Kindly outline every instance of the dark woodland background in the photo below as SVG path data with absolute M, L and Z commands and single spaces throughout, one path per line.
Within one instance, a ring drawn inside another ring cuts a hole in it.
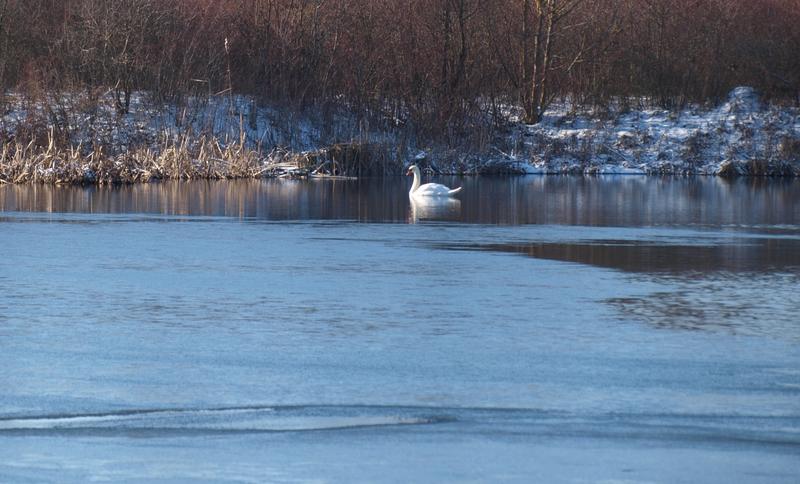
M 0 0 L 0 84 L 5 92 L 14 92 L 34 100 L 80 91 L 94 97 L 113 93 L 119 113 L 127 112 L 132 92 L 143 91 L 156 102 L 179 103 L 188 97 L 245 94 L 267 105 L 383 119 L 412 126 L 415 133 L 435 137 L 464 130 L 474 123 L 501 123 L 508 119 L 508 105 L 520 106 L 524 120 L 535 124 L 553 99 L 569 99 L 575 106 L 602 106 L 610 103 L 633 102 L 676 108 L 691 102 L 715 103 L 737 85 L 751 85 L 772 102 L 798 103 L 800 94 L 800 0 L 171 0 Z

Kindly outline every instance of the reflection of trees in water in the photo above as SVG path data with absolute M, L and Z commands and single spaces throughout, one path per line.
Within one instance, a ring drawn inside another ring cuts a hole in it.
M 567 176 L 538 176 L 518 179 L 522 185 L 513 192 L 513 208 L 534 213 L 523 213 L 521 218 L 540 223 L 561 223 L 583 225 L 638 225 L 695 223 L 700 224 L 729 224 L 742 223 L 775 224 L 797 219 L 796 207 L 800 205 L 800 181 L 791 179 L 726 179 L 718 177 L 692 177 L 684 178 L 668 177 L 620 176 L 583 177 Z M 502 197 L 501 192 L 485 195 L 492 200 Z
M 101 186 L 82 187 L 76 186 L 15 185 L 0 186 L 0 210 L 93 213 L 143 213 L 171 215 L 224 216 L 281 220 L 294 219 L 306 219 L 405 220 L 407 197 L 398 189 L 397 196 L 387 197 L 384 183 L 349 181 L 322 181 L 276 180 L 261 180 L 159 182 L 111 187 Z
M 437 177 L 436 182 L 462 185 L 460 220 L 465 222 L 511 224 L 524 223 L 605 226 L 780 224 L 798 224 L 800 202 L 800 180 L 756 179 L 728 180 L 716 177 L 666 178 L 639 176 L 530 176 L 526 177 L 477 177 L 467 178 Z M 272 219 L 337 219 L 405 222 L 409 214 L 407 179 L 402 176 L 351 181 L 315 180 L 260 180 L 163 182 L 112 187 L 98 187 L 27 185 L 0 185 L 0 210 L 106 213 L 134 212 L 173 215 L 199 215 L 249 217 Z

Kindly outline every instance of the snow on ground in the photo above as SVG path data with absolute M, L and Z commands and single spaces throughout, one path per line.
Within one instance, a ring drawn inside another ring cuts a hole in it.
M 618 106 L 608 110 L 579 112 L 565 103 L 552 105 L 538 125 L 526 125 L 514 119 L 514 109 L 509 109 L 509 127 L 501 131 L 483 152 L 467 152 L 436 146 L 416 146 L 411 137 L 402 137 L 407 146 L 396 146 L 401 138 L 391 125 L 372 126 L 341 111 L 329 113 L 298 113 L 292 110 L 261 106 L 244 95 L 186 99 L 181 105 L 156 102 L 143 93 L 134 93 L 128 113 L 117 113 L 111 94 L 92 99 L 85 94 L 49 99 L 35 103 L 29 102 L 11 93 L 0 99 L 0 140 L 23 134 L 31 125 L 46 132 L 52 128 L 67 135 L 72 143 L 88 149 L 101 144 L 106 152 L 123 151 L 134 146 L 149 145 L 156 147 L 165 140 L 183 135 L 214 136 L 223 144 L 244 138 L 250 146 L 267 151 L 278 148 L 294 151 L 310 151 L 339 142 L 356 141 L 394 145 L 402 163 L 426 163 L 439 172 L 523 173 L 654 174 L 800 175 L 800 109 L 763 103 L 752 88 L 738 87 L 731 92 L 726 102 L 716 107 L 690 106 L 678 112 L 660 109 L 624 109 Z
M 715 108 L 689 107 L 678 112 L 652 109 L 621 111 L 604 117 L 570 114 L 563 104 L 556 106 L 545 114 L 544 121 L 537 125 L 519 125 L 511 138 L 517 147 L 514 158 L 530 159 L 535 171 L 545 173 L 642 174 L 800 174 L 800 109 L 789 107 L 781 107 L 762 103 L 753 89 L 739 86 L 731 92 L 726 102 Z
M 6 94 L 4 106 L 0 101 L 0 139 L 38 127 L 55 128 L 56 132 L 68 133 L 71 142 L 88 148 L 96 144 L 118 151 L 141 145 L 156 145 L 166 138 L 174 138 L 185 134 L 213 136 L 224 142 L 228 140 L 239 140 L 243 133 L 251 146 L 282 147 L 294 150 L 310 149 L 318 145 L 324 134 L 318 127 L 320 123 L 310 117 L 283 110 L 258 106 L 253 100 L 243 96 L 191 98 L 180 104 L 161 103 L 152 99 L 145 93 L 133 93 L 127 114 L 118 112 L 111 93 L 92 100 L 84 94 L 52 98 L 32 103 L 13 94 Z M 338 119 L 331 124 L 333 131 L 344 128 Z

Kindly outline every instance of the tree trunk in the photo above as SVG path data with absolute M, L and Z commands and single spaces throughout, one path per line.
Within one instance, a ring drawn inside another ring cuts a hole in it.
M 538 103 L 540 98 L 539 91 L 547 75 L 543 65 L 543 47 L 548 43 L 544 37 L 545 33 L 545 0 L 535 0 L 535 9 L 536 19 L 533 32 L 530 31 L 532 10 L 530 0 L 525 0 L 523 16 L 523 69 L 522 96 L 526 124 L 537 124 L 540 120 Z M 533 41 L 533 57 L 532 61 L 529 47 L 531 36 Z
M 546 22 L 546 29 L 544 35 L 545 44 L 543 49 L 542 58 L 542 66 L 538 94 L 536 101 L 536 107 L 537 111 L 536 116 L 537 122 L 541 121 L 547 101 L 546 94 L 548 85 L 547 82 L 547 76 L 550 70 L 552 59 L 551 52 L 553 35 L 554 15 L 553 0 L 548 0 L 549 7 L 548 8 Z
M 530 61 L 530 25 L 531 7 L 530 0 L 524 0 L 523 4 L 522 27 L 522 47 L 521 70 L 522 70 L 521 83 L 519 87 L 521 93 L 520 97 L 520 101 L 526 113 L 529 113 L 529 108 L 530 92 L 528 88 L 530 84 L 530 72 L 531 68 Z M 527 114 L 526 119 L 527 122 Z
M 557 0 L 524 0 L 523 11 L 522 39 L 523 43 L 521 96 L 524 112 L 524 121 L 528 124 L 535 124 L 541 121 L 545 109 L 549 103 L 549 83 L 553 60 L 553 46 L 557 23 L 565 16 L 569 14 L 582 0 L 561 1 Z M 533 33 L 531 31 L 531 13 L 537 15 Z M 532 60 L 530 51 L 531 47 L 533 51 Z M 531 1 L 535 2 L 533 11 Z

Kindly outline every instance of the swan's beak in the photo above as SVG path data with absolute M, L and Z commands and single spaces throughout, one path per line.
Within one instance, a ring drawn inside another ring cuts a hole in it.
M 409 176 L 413 174 L 413 170 L 410 168 L 409 168 L 406 173 L 406 176 Z

